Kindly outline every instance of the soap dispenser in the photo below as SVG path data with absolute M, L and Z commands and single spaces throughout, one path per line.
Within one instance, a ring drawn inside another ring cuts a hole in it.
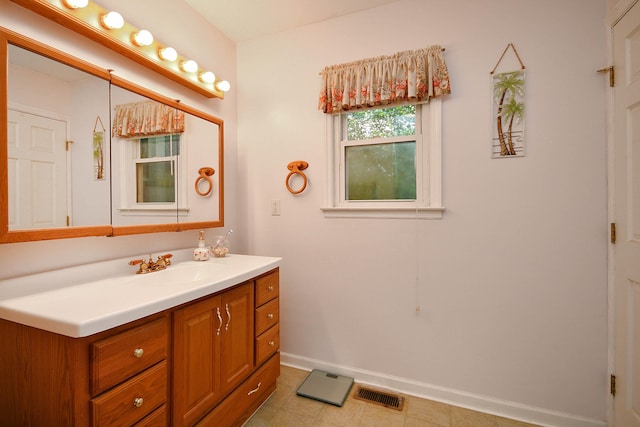
M 197 261 L 207 261 L 209 258 L 210 251 L 205 245 L 204 231 L 200 231 L 199 238 L 198 247 L 193 250 L 193 259 Z

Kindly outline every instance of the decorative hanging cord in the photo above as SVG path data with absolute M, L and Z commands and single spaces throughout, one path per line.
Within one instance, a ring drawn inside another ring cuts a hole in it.
M 509 43 L 504 50 L 498 61 L 494 67 L 491 71 L 490 74 L 494 74 L 494 73 L 504 57 L 504 56 L 509 48 L 513 48 L 512 49 L 517 59 L 521 66 L 521 69 L 525 69 L 525 67 L 513 43 Z
M 389 104 L 428 102 L 430 98 L 450 93 L 449 73 L 442 53 L 444 49 L 437 44 L 428 48 L 399 52 L 389 56 L 381 56 L 338 65 L 328 66 L 321 71 L 321 85 L 318 109 L 329 114 L 356 108 L 366 108 Z
M 97 116 L 96 121 L 94 125 L 93 132 L 96 133 L 98 128 L 97 127 L 99 122 L 101 128 L 100 132 L 105 132 L 106 130 L 103 123 L 102 122 L 100 116 Z
M 153 101 L 144 101 L 133 103 L 116 105 L 112 128 L 112 135 L 117 137 L 126 138 L 141 136 L 164 134 L 180 133 L 184 132 L 184 112 L 173 107 Z

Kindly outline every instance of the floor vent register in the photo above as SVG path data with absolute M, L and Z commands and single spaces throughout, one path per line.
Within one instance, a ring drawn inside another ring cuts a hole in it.
M 385 392 L 362 386 L 358 386 L 354 394 L 354 398 L 360 400 L 370 402 L 382 406 L 400 411 L 402 411 L 404 404 L 404 397 L 395 393 Z

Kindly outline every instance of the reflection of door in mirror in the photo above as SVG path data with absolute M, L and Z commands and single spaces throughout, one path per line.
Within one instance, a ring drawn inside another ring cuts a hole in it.
M 67 196 L 66 125 L 65 121 L 55 119 L 10 108 L 8 112 L 8 164 L 9 186 L 9 230 L 38 228 L 63 227 L 67 225 Z
M 8 126 L 9 220 L 11 230 L 24 230 L 34 228 L 57 228 L 71 226 L 85 226 L 109 224 L 109 207 L 110 201 L 108 181 L 94 180 L 93 134 L 98 116 L 108 122 L 108 82 L 87 73 L 19 47 L 10 44 L 8 50 L 8 92 L 9 122 Z M 106 157 L 109 150 L 104 149 Z

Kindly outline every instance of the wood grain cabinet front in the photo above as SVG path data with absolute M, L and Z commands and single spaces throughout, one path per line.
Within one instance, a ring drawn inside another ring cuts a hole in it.
M 94 427 L 121 426 L 130 426 L 143 419 L 166 401 L 167 395 L 167 365 L 165 360 L 122 384 L 92 400 L 91 403 L 93 423 Z
M 74 338 L 0 319 L 0 426 L 69 426 L 80 427 L 129 426 L 146 427 L 212 425 L 223 427 L 242 425 L 275 389 L 280 367 L 279 348 L 279 272 L 279 268 L 217 293 L 88 337 Z
M 168 316 L 91 344 L 92 372 L 92 394 L 96 395 L 108 389 L 166 358 L 168 349 L 169 331 Z

